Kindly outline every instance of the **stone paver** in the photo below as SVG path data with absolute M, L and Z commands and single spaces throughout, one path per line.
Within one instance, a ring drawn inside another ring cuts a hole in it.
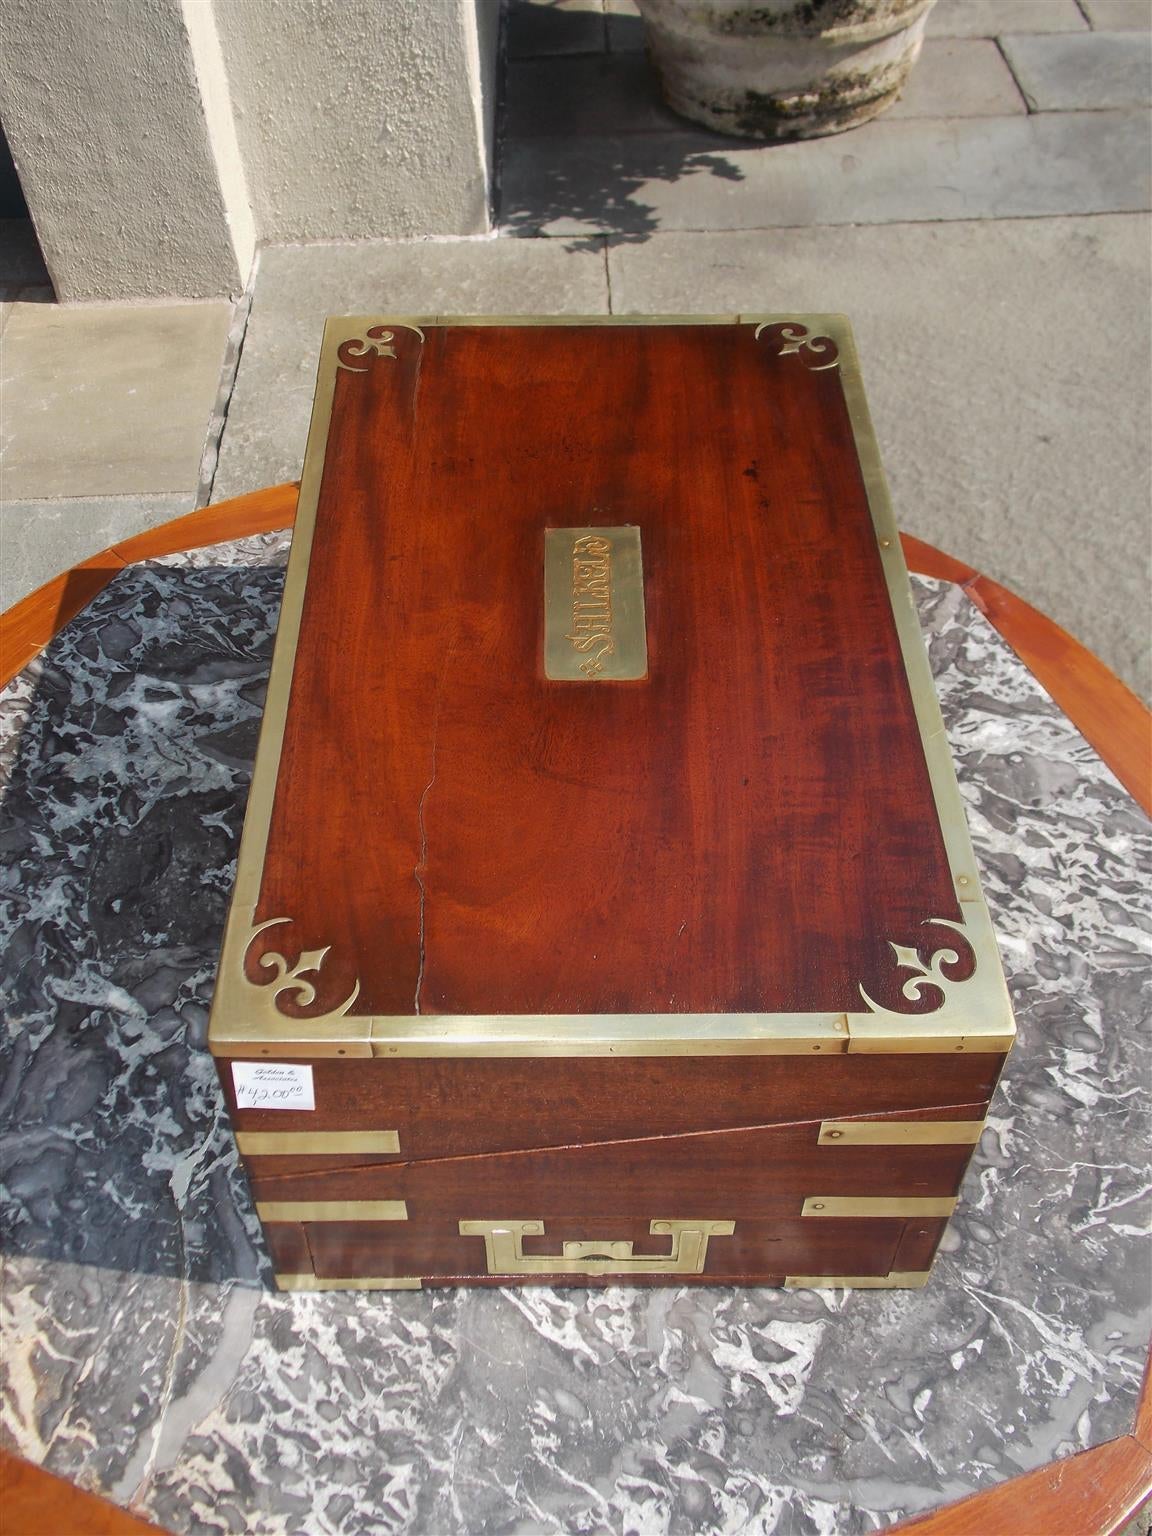
M 505 127 L 508 140 L 552 136 L 610 136 L 633 133 L 683 132 L 686 122 L 663 105 L 656 77 L 643 53 L 619 53 L 567 59 L 539 59 L 509 63 L 506 75 Z
M 3 444 L 0 448 L 0 497 L 7 501 L 62 497 L 196 492 L 210 417 L 220 384 L 231 306 L 216 302 L 127 307 L 14 304 L 4 329 L 0 385 L 4 392 Z
M 1152 30 L 1152 0 L 1081 0 L 1081 4 L 1094 29 L 1105 31 Z
M 643 52 L 623 52 L 568 58 L 544 58 L 509 62 L 506 74 L 505 129 L 508 143 L 525 138 L 576 136 L 612 137 L 621 134 L 694 132 L 693 126 L 664 106 L 655 74 Z M 988 38 L 929 40 L 899 101 L 885 114 L 889 118 L 999 116 L 1026 113 L 1025 102 L 997 44 Z M 726 142 L 718 136 L 708 137 L 712 145 Z
M 1071 111 L 1096 108 L 1122 108 L 1146 105 L 1152 100 L 1152 37 L 1134 32 L 1122 33 L 1093 32 L 1082 35 L 1005 35 L 999 42 L 1032 111 Z
M 507 19 L 507 51 L 509 59 L 517 59 L 599 52 L 605 50 L 607 39 L 606 24 L 602 0 L 512 0 Z
M 194 509 L 195 497 L 191 494 L 175 496 L 137 497 L 128 496 L 61 500 L 7 502 L 0 504 L 0 610 L 6 608 L 48 580 L 112 544 Z
M 609 263 L 616 309 L 846 308 L 857 319 L 882 436 L 905 524 L 1024 591 L 1146 689 L 1147 606 L 1140 554 L 1147 548 L 1147 273 L 1139 252 L 1149 198 L 1146 118 L 1132 111 L 1096 110 L 1130 102 L 1152 10 L 1149 0 L 938 0 L 924 51 L 901 99 L 884 119 L 848 135 L 770 150 L 699 131 L 663 108 L 643 54 L 643 26 L 633 0 L 514 0 L 508 17 L 507 144 L 502 219 L 506 232 L 558 238 L 270 249 L 264 253 L 212 494 L 217 499 L 298 474 L 323 320 L 327 312 L 602 313 L 608 301 L 603 242 L 598 233 L 616 234 Z M 100 546 L 191 507 L 225 352 L 228 306 L 183 305 L 114 310 L 0 302 L 4 390 L 0 604 Z M 50 299 L 27 223 L 0 229 L 0 300 Z M 1039 111 L 1029 115 L 995 38 L 1000 39 Z
M 609 256 L 615 312 L 844 312 L 854 321 L 872 409 L 900 524 L 1019 591 L 1075 634 L 1147 697 L 1151 684 L 1148 653 L 1149 331 L 1147 260 L 1150 224 L 1144 216 L 1106 217 L 780 231 L 665 235 L 644 244 L 613 243 Z
M 525 241 L 505 239 L 430 243 L 390 243 L 272 248 L 262 254 L 253 306 L 222 441 L 213 500 L 297 477 L 302 462 L 324 321 L 327 314 L 490 314 L 603 313 L 609 307 L 602 242 Z
M 994 37 L 1006 32 L 1062 32 L 1087 30 L 1088 23 L 1076 0 L 938 0 L 927 22 L 927 36 Z
M 609 232 L 644 238 L 659 231 L 782 227 L 1012 217 L 1143 210 L 1150 206 L 1148 132 L 1143 113 L 1084 112 L 951 120 L 877 120 L 849 134 L 765 149 L 703 133 L 519 140 L 507 145 L 501 223 L 515 232 L 558 234 Z
M 598 52 L 606 48 L 616 51 L 632 51 L 644 48 L 643 25 L 635 0 L 512 0 L 508 24 L 508 52 L 511 59 Z M 1083 10 L 1077 0 L 938 0 L 928 20 L 927 35 L 947 37 L 993 37 L 1004 31 L 1045 33 L 1088 30 L 1087 10 L 1095 26 L 1140 26 L 1138 8 L 1145 0 L 1083 0 Z M 1126 21 L 1097 21 L 1095 13 L 1127 17 Z
M 946 118 L 1022 114 L 1028 109 L 996 42 L 983 38 L 928 38 L 897 102 L 884 114 L 888 120 L 904 118 Z

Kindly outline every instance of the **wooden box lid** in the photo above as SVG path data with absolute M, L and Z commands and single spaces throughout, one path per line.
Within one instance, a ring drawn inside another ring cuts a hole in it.
M 216 1055 L 663 1054 L 1006 1049 L 1014 1029 L 873 436 L 850 329 L 842 316 L 631 319 L 344 318 L 328 322 L 277 645 L 210 1033 Z

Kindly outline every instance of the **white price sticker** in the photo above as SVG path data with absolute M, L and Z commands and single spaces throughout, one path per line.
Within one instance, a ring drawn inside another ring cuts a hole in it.
M 276 1109 L 313 1111 L 315 1107 L 312 1066 L 298 1064 L 233 1062 L 232 1069 L 238 1109 Z

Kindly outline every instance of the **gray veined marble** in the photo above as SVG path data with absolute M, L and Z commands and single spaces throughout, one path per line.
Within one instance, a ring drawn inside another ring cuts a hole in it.
M 635 1289 L 276 1295 L 205 1047 L 207 1012 L 281 586 L 283 539 L 263 538 L 132 569 L 119 577 L 0 698 L 6 793 L 0 816 L 3 862 L 4 1436 L 14 1449 L 181 1532 L 289 1536 L 540 1532 L 853 1536 L 1127 1430 L 1150 1326 L 1148 1211 L 1150 828 L 1130 799 L 957 588 L 918 580 L 918 601 L 1017 1009 L 1020 1035 L 933 1284 L 924 1292 Z

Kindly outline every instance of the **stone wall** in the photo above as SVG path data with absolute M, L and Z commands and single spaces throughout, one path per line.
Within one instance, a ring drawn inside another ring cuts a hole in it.
M 51 6 L 40 0 L 0 0 L 0 114 L 58 297 L 72 299 L 223 295 L 244 289 L 258 243 L 471 234 L 489 228 L 493 109 L 501 0 L 78 0 Z

